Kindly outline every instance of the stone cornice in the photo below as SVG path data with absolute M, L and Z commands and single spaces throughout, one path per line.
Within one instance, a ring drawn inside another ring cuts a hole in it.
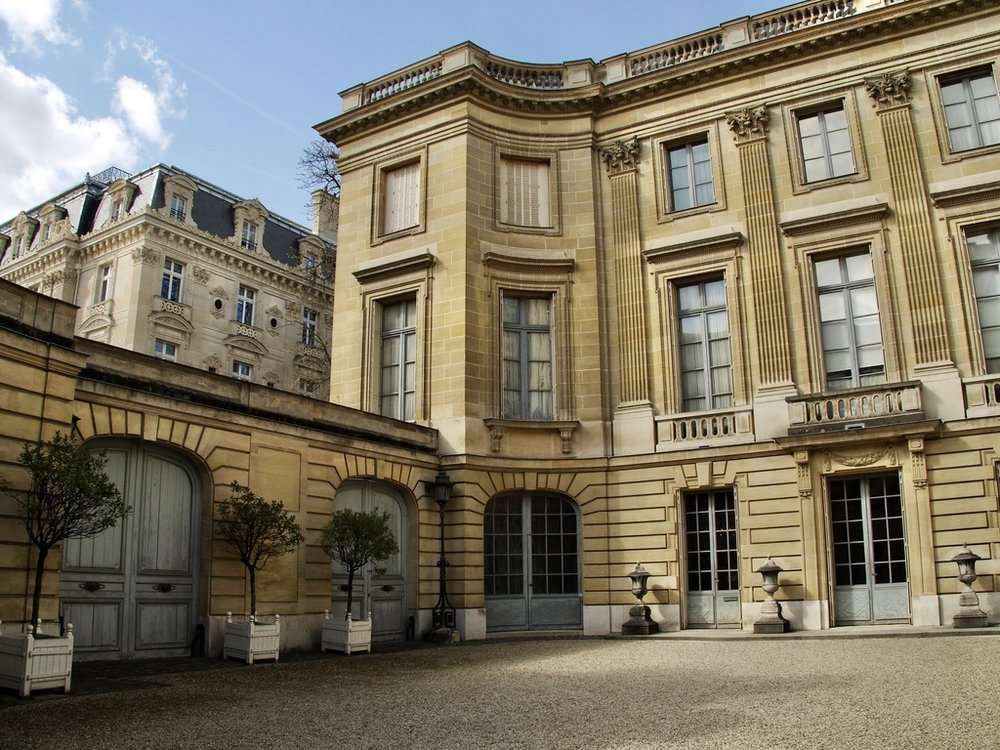
M 931 2 L 905 2 L 842 19 L 833 24 L 822 24 L 723 50 L 664 68 L 608 83 L 599 82 L 573 88 L 533 88 L 503 83 L 471 64 L 443 73 L 413 87 L 347 111 L 316 126 L 318 133 L 341 145 L 356 135 L 404 118 L 416 112 L 467 97 L 514 112 L 551 116 L 602 113 L 668 94 L 681 87 L 708 84 L 730 75 L 746 75 L 754 70 L 789 64 L 794 58 L 867 43 L 873 39 L 911 31 L 915 26 L 928 27 L 944 22 L 954 16 L 992 7 L 992 0 L 938 0 Z
M 674 258 L 681 254 L 688 254 L 693 253 L 704 254 L 723 249 L 734 249 L 742 244 L 744 240 L 743 236 L 739 231 L 733 231 L 689 238 L 682 237 L 672 243 L 643 251 L 643 255 L 649 263 L 655 263 Z
M 976 202 L 987 201 L 994 201 L 1000 198 L 1000 172 L 992 172 L 987 174 L 941 184 L 932 184 L 929 191 L 932 202 L 937 208 L 950 208 Z
M 883 201 L 859 206 L 842 208 L 817 215 L 813 214 L 803 218 L 784 221 L 779 224 L 781 230 L 784 235 L 792 237 L 855 225 L 869 223 L 881 223 L 889 213 L 889 205 Z M 810 209 L 811 213 L 816 210 Z

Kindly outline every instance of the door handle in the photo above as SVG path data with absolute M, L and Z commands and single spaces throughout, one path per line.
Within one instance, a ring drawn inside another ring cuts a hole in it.
M 391 592 L 396 588 L 392 585 L 388 584 L 381 586 L 382 591 L 387 592 Z
M 78 584 L 78 588 L 85 590 L 89 592 L 94 592 L 105 589 L 106 585 L 102 583 L 94 581 L 86 581 Z
M 176 588 L 174 584 L 166 583 L 158 583 L 153 585 L 153 589 L 161 593 L 168 593 L 172 591 Z

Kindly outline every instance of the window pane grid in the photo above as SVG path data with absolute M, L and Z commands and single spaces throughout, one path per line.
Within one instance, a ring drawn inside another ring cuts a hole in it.
M 502 339 L 503 377 L 503 417 L 511 419 L 544 420 L 553 418 L 554 411 L 553 390 L 553 359 L 551 329 L 551 298 L 504 296 L 502 309 L 503 325 Z
M 415 418 L 416 332 L 416 303 L 415 298 L 383 305 L 380 356 L 381 381 L 380 386 L 380 414 L 410 422 Z
M 878 306 L 870 257 L 867 252 L 853 255 L 819 261 L 815 264 L 820 318 L 820 330 L 827 388 L 832 391 L 882 383 L 885 376 L 884 354 Z
M 987 373 L 1000 373 L 1000 228 L 992 228 L 986 231 L 978 231 L 967 235 L 966 240 L 973 272 L 973 282 L 978 311 L 981 336 Z
M 967 76 L 941 85 L 941 92 L 952 151 L 958 152 L 1000 143 L 1000 103 L 994 78 L 990 71 Z
M 161 298 L 172 301 L 179 302 L 181 295 L 181 288 L 183 268 L 182 264 L 169 258 L 165 258 L 164 267 L 161 284 Z
M 714 203 L 715 198 L 710 149 L 707 140 L 673 146 L 667 149 L 668 174 L 670 206 L 672 211 L 681 211 Z
M 724 280 L 718 279 L 679 287 L 677 292 L 678 306 L 680 374 L 683 411 L 692 411 L 732 407 L 731 349 Z
M 856 173 L 852 151 L 850 135 L 845 111 L 842 104 L 834 108 L 806 115 L 799 115 L 797 119 L 801 154 L 804 173 L 804 182 L 809 183 Z

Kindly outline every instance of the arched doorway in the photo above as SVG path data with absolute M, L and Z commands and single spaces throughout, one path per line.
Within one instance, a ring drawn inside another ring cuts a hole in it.
M 497 496 L 488 503 L 484 519 L 484 585 L 488 631 L 578 628 L 582 626 L 582 594 L 580 564 L 580 526 L 577 506 L 565 497 L 548 494 L 517 493 Z
M 194 470 L 181 458 L 155 447 L 139 444 L 97 442 L 87 447 L 106 453 L 106 470 L 132 509 L 130 514 L 116 526 L 91 539 L 70 539 L 64 544 L 60 596 L 63 620 L 74 625 L 75 659 L 142 658 L 189 655 L 198 618 L 197 575 L 199 540 L 200 488 Z
M 389 514 L 390 524 L 400 550 L 388 559 L 368 567 L 355 577 L 352 618 L 361 619 L 372 616 L 372 641 L 388 641 L 403 640 L 405 633 L 406 605 L 406 577 L 405 573 L 406 547 L 406 508 L 398 493 L 385 485 L 369 480 L 347 481 L 337 490 L 334 500 L 334 510 L 349 509 L 361 512 L 383 511 Z M 347 573 L 339 563 L 332 563 L 332 580 L 331 611 L 335 616 L 344 617 L 346 608 Z

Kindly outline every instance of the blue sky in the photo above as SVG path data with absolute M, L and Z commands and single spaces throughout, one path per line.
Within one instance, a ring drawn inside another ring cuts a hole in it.
M 417 2 L 352 2 L 312 0 L 175 0 L 155 3 L 142 0 L 0 0 L 0 223 L 113 164 L 131 172 L 159 162 L 177 165 L 244 198 L 256 197 L 272 212 L 308 224 L 308 192 L 298 186 L 297 163 L 303 149 L 315 136 L 312 126 L 340 112 L 340 92 L 468 40 L 500 56 L 525 62 L 548 63 L 590 58 L 596 61 L 713 27 L 722 22 L 784 6 L 785 2 L 753 0 L 631 0 L 622 4 L 592 1 L 509 0 L 499 3 L 445 0 Z

